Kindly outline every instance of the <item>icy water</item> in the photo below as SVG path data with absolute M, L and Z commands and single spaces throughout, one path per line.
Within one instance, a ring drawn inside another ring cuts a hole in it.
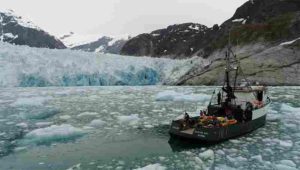
M 183 110 L 193 113 L 206 105 L 210 94 L 216 87 L 178 87 L 148 86 L 144 87 L 81 87 L 59 88 L 54 87 L 48 88 L 0 88 L 0 169 L 20 169 L 24 170 L 61 169 L 184 169 L 300 169 L 300 87 L 273 87 L 269 89 L 272 102 L 270 107 L 266 126 L 250 134 L 215 145 L 210 146 L 174 140 L 170 140 L 168 133 L 170 121 L 181 114 Z

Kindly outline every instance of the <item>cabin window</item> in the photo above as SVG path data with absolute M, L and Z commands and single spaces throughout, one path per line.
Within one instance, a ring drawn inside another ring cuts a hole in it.
M 257 99 L 258 101 L 262 101 L 263 99 L 263 91 L 257 91 Z

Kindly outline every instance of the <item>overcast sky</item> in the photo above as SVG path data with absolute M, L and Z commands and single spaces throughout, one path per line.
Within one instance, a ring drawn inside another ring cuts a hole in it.
M 119 35 L 127 34 L 134 35 L 141 33 L 148 32 L 174 24 L 188 22 L 195 22 L 210 26 L 216 23 L 220 24 L 234 14 L 234 10 L 248 0 L 0 0 L 1 9 L 12 9 L 19 15 L 29 18 L 36 24 L 47 31 L 55 35 L 60 35 L 72 31 L 79 34 Z

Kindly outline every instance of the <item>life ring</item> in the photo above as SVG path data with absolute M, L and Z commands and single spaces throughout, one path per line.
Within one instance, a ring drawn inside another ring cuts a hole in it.
M 228 124 L 230 125 L 238 123 L 237 122 L 237 120 L 233 119 L 232 120 L 228 120 Z

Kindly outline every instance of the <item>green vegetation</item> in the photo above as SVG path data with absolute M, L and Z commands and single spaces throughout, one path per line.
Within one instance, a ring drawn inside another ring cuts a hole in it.
M 230 38 L 231 36 L 231 43 L 234 45 L 238 45 L 248 44 L 257 41 L 266 41 L 270 42 L 275 41 L 279 39 L 285 38 L 289 33 L 289 27 L 293 18 L 294 18 L 294 13 L 290 13 L 282 15 L 272 18 L 268 19 L 266 22 L 262 23 L 256 23 L 233 26 L 232 28 Z M 212 48 L 214 49 L 218 49 L 223 48 L 227 45 L 228 41 L 228 35 L 224 35 L 212 43 Z
M 268 20 L 264 23 L 250 24 L 241 25 L 233 29 L 231 35 L 233 44 L 234 43 L 240 43 L 238 44 L 248 43 L 262 39 L 262 40 L 269 41 L 273 41 L 284 38 L 288 35 L 289 31 L 288 29 L 294 16 L 293 13 L 288 13 Z

